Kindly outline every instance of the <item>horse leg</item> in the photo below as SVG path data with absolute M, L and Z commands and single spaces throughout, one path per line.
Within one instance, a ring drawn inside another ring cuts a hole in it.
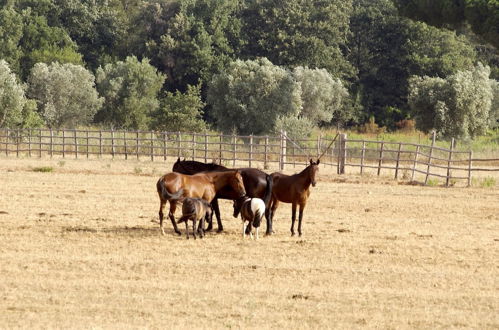
M 256 230 L 256 238 L 254 239 L 258 240 L 259 238 L 259 227 L 257 227 Z
M 179 235 L 181 235 L 181 233 L 177 226 L 174 215 L 176 208 L 176 202 L 170 200 L 170 208 L 169 217 L 171 221 L 174 228 L 175 233 L 176 233 Z
M 250 238 L 253 238 L 252 229 L 252 221 L 250 221 L 249 220 L 248 225 L 246 228 L 246 233 L 249 234 Z
M 214 204 L 215 208 L 215 212 L 217 220 L 217 225 L 218 227 L 217 232 L 221 232 L 223 231 L 223 227 L 222 223 L 221 218 L 218 201 L 219 200 L 215 198 L 212 203 Z
M 198 229 L 200 237 L 201 238 L 205 237 L 204 236 L 204 231 L 205 217 L 207 216 L 205 216 L 201 218 L 199 224 Z
M 242 235 L 243 239 L 245 238 L 246 234 L 246 226 L 245 221 L 243 218 L 242 225 Z
M 273 233 L 272 228 L 271 214 L 271 210 L 272 198 L 266 206 L 265 212 L 266 224 L 266 231 L 265 235 L 270 235 Z
M 302 223 L 303 213 L 305 206 L 305 204 L 300 204 L 299 213 L 298 231 L 300 237 L 302 236 L 302 232 L 301 229 Z
M 194 216 L 193 221 L 193 236 L 195 240 L 196 238 L 196 216 Z
M 269 212 L 269 218 L 267 224 L 267 230 L 266 235 L 271 235 L 273 232 L 274 234 L 273 227 L 273 219 L 277 208 L 279 204 L 279 202 L 277 199 L 273 198 L 272 198 L 270 211 Z
M 294 230 L 294 226 L 296 218 L 296 203 L 292 203 L 292 217 L 291 232 L 291 236 L 294 236 L 295 234 Z
M 189 219 L 186 219 L 185 223 L 186 231 L 186 239 L 189 239 L 189 232 L 188 225 Z
M 162 235 L 166 235 L 165 234 L 163 226 L 163 219 L 164 217 L 163 210 L 166 203 L 166 201 L 163 201 L 161 198 L 160 203 L 159 216 L 160 224 L 160 228 Z

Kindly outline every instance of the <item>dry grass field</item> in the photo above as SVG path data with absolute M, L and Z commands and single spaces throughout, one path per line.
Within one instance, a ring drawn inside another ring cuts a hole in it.
M 157 219 L 159 201 L 155 191 L 155 184 L 159 176 L 171 168 L 171 164 L 143 161 L 20 159 L 0 157 L 0 328 L 340 328 L 344 329 L 361 328 L 460 328 L 499 329 L 499 187 L 449 188 L 412 186 L 389 179 L 350 175 L 339 177 L 330 170 L 322 169 L 306 210 L 302 237 L 290 237 L 290 206 L 281 204 L 276 216 L 275 235 L 258 240 L 242 239 L 240 220 L 231 217 L 231 202 L 221 202 L 225 233 L 208 233 L 204 239 L 190 240 L 174 235 L 170 221 L 166 222 L 167 236 L 160 236 Z M 40 172 L 42 167 L 51 167 L 52 172 Z

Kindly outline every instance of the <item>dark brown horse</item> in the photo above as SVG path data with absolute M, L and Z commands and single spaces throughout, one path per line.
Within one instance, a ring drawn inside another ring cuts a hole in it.
M 178 224 L 185 222 L 186 228 L 186 238 L 189 239 L 188 220 L 192 220 L 193 224 L 193 234 L 195 240 L 196 238 L 196 222 L 199 221 L 199 234 L 202 239 L 204 235 L 204 223 L 205 219 L 211 219 L 212 215 L 212 209 L 211 204 L 203 199 L 199 198 L 185 198 L 182 202 L 182 216 L 177 223 Z
M 269 208 L 272 191 L 272 177 L 264 172 L 254 168 L 241 168 L 237 171 L 240 171 L 244 184 L 247 196 L 253 198 L 260 198 L 264 201 L 266 208 L 265 214 L 267 222 L 266 234 L 268 235 L 272 233 L 272 223 L 268 212 Z M 186 174 L 193 174 L 208 171 L 229 171 L 233 170 L 217 164 L 208 164 L 200 162 L 184 160 L 182 161 L 178 158 L 172 169 L 175 172 Z M 219 232 L 223 230 L 218 202 L 218 198 L 223 199 L 235 200 L 239 198 L 237 192 L 228 185 L 217 192 L 216 198 L 212 201 L 212 207 L 217 218 L 218 230 Z M 211 230 L 213 224 L 209 223 L 207 230 Z
M 310 158 L 310 165 L 305 168 L 302 172 L 290 176 L 276 172 L 271 174 L 273 181 L 273 185 L 270 215 L 272 220 L 276 210 L 280 202 L 288 203 L 292 203 L 292 216 L 291 233 L 294 237 L 294 227 L 296 216 L 296 209 L 299 205 L 299 213 L 298 232 L 300 237 L 302 234 L 301 227 L 302 225 L 303 211 L 307 203 L 308 198 L 310 194 L 310 185 L 315 186 L 316 184 L 316 174 L 319 170 L 318 166 L 321 160 L 314 162 Z
M 157 185 L 157 190 L 160 200 L 160 206 L 159 213 L 161 233 L 164 234 L 163 223 L 163 208 L 168 200 L 170 203 L 170 207 L 169 216 L 176 233 L 180 235 L 174 216 L 176 208 L 177 201 L 182 198 L 188 197 L 193 198 L 201 198 L 211 203 L 217 193 L 228 186 L 238 198 L 243 197 L 246 193 L 240 171 L 236 170 L 231 171 L 217 172 L 205 172 L 193 175 L 187 175 L 175 172 L 167 173 L 158 180 Z

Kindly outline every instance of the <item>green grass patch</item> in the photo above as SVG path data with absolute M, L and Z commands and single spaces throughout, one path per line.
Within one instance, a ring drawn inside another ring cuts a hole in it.
M 37 167 L 33 168 L 33 171 L 36 172 L 53 172 L 53 167 L 47 166 L 43 166 L 41 167 Z
M 483 178 L 473 178 L 473 186 L 478 186 L 484 188 L 490 188 L 495 187 L 497 183 L 495 178 L 491 177 L 487 177 Z

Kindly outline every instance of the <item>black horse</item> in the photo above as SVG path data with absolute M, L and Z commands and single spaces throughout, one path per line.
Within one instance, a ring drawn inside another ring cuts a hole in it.
M 264 201 L 266 208 L 265 216 L 267 223 L 266 234 L 269 235 L 272 233 L 272 226 L 271 219 L 268 212 L 272 193 L 272 188 L 273 184 L 272 177 L 259 169 L 251 168 L 240 168 L 239 170 L 242 177 L 247 196 L 253 198 L 260 198 Z M 214 163 L 209 164 L 196 161 L 183 160 L 182 162 L 179 157 L 173 166 L 172 171 L 179 173 L 191 175 L 201 172 L 223 171 L 234 170 Z M 218 202 L 218 198 L 223 199 L 235 200 L 240 197 L 229 185 L 218 192 L 215 198 L 212 202 L 212 207 L 217 219 L 218 228 L 218 232 L 223 231 L 223 226 L 221 220 Z M 207 231 L 212 229 L 212 223 L 208 223 Z

